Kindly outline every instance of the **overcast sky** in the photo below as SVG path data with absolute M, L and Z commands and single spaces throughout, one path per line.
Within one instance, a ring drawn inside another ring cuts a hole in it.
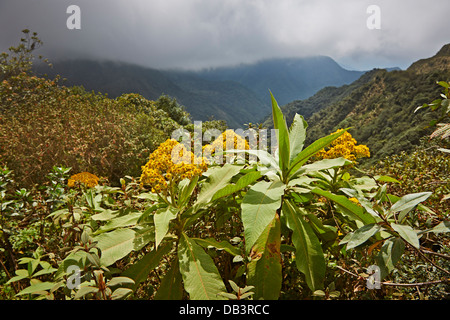
M 316 55 L 330 56 L 347 69 L 366 70 L 376 67 L 397 67 L 406 68 L 415 60 L 432 56 L 445 44 L 450 42 L 450 0 L 314 0 L 125 0 L 0 0 L 0 51 L 6 51 L 9 46 L 17 44 L 21 36 L 21 30 L 27 28 L 37 32 L 45 44 L 37 53 L 54 60 L 61 58 L 96 58 L 125 61 L 156 68 L 197 68 L 238 64 L 276 57 L 298 57 Z M 78 5 L 81 10 L 81 30 L 69 30 L 65 24 L 70 15 L 66 13 L 68 5 Z M 373 15 L 367 12 L 368 5 L 377 5 L 380 9 L 380 29 L 369 29 L 366 22 Z

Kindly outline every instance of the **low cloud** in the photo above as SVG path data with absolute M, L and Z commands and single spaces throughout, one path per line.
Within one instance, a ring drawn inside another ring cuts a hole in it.
M 88 58 L 118 60 L 158 68 L 197 68 L 237 64 L 275 57 L 294 57 L 316 55 L 329 55 L 347 68 L 363 70 L 379 67 L 399 66 L 405 68 L 416 59 L 432 56 L 448 41 L 450 2 L 446 0 L 434 0 L 432 4 L 426 0 L 370 1 L 360 0 L 338 1 L 327 0 L 317 1 L 285 0 L 130 0 L 126 1 L 112 0 L 43 0 L 37 1 L 5 0 L 0 3 L 0 50 L 5 51 L 8 47 L 17 43 L 22 29 L 28 28 L 39 33 L 44 45 L 38 52 L 51 59 Z M 81 10 L 81 30 L 69 30 L 66 26 L 67 15 L 66 10 L 69 5 L 78 5 Z M 365 9 L 374 3 L 381 9 L 381 30 L 369 30 L 365 24 L 369 16 Z

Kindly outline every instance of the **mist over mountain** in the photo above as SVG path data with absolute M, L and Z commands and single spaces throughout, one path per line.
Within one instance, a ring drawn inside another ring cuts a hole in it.
M 284 105 L 294 100 L 305 99 L 311 96 L 321 89 L 326 86 L 338 86 L 351 83 L 360 77 L 365 71 L 350 71 L 343 68 L 330 57 L 322 56 L 313 56 L 315 57 L 297 58 L 271 59 L 265 60 L 252 64 L 244 64 L 233 67 L 228 67 L 205 69 L 196 74 L 210 80 L 229 80 L 237 82 L 245 86 L 255 92 L 259 97 L 265 101 L 270 101 L 269 88 L 277 98 L 279 104 Z
M 349 71 L 341 67 L 330 57 L 317 56 L 319 57 L 301 58 L 271 59 L 252 64 L 244 64 L 236 66 L 206 69 L 198 71 L 162 70 L 119 62 L 86 60 L 63 60 L 55 62 L 52 69 L 42 66 L 37 67 L 38 74 L 46 73 L 51 77 L 57 74 L 66 79 L 65 85 L 81 85 L 87 89 L 108 94 L 112 98 L 131 92 L 138 93 L 146 98 L 155 100 L 164 93 L 176 99 L 191 115 L 193 120 L 208 120 L 212 118 L 226 121 L 230 128 L 242 127 L 249 122 L 261 122 L 270 111 L 269 89 L 279 100 L 280 105 L 295 100 L 307 98 L 323 87 L 333 85 L 338 86 L 352 82 L 360 77 L 364 72 L 358 71 Z
M 371 157 L 367 163 L 372 163 L 386 156 L 410 150 L 419 143 L 420 138 L 432 131 L 428 124 L 438 116 L 430 112 L 413 112 L 417 107 L 425 103 L 429 103 L 439 97 L 442 88 L 435 83 L 439 81 L 450 81 L 450 43 L 441 48 L 437 54 L 429 58 L 417 60 L 406 70 L 395 70 L 375 69 L 366 73 L 353 83 L 338 87 L 326 87 L 307 99 L 293 101 L 281 107 L 287 119 L 289 126 L 296 112 L 304 117 L 308 124 L 307 144 L 333 132 L 338 129 L 351 127 L 350 132 L 359 143 L 367 145 L 371 151 Z M 269 113 L 263 124 L 267 127 L 272 127 L 272 119 Z

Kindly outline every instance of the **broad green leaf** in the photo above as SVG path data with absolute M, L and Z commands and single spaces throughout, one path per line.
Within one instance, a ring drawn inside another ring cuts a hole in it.
M 211 201 L 213 201 L 217 199 L 234 193 L 242 189 L 251 184 L 257 180 L 261 177 L 261 172 L 259 171 L 252 171 L 241 177 L 239 179 L 236 183 L 237 184 L 230 184 L 226 186 L 214 194 L 214 195 Z
M 341 209 L 345 210 L 344 214 L 346 214 L 353 220 L 359 220 L 366 224 L 375 223 L 376 221 L 374 217 L 368 213 L 365 212 L 363 208 L 354 203 L 344 196 L 334 194 L 324 190 L 318 188 L 314 188 L 312 192 L 325 197 L 333 201 L 342 207 Z
M 369 213 L 373 216 L 376 221 L 381 221 L 381 219 L 373 208 L 372 203 L 363 196 L 359 194 L 361 194 L 362 193 L 354 189 L 346 188 L 340 188 L 339 190 L 345 193 L 347 196 L 356 198 L 361 206 Z
M 174 259 L 168 271 L 165 275 L 161 282 L 160 286 L 155 296 L 154 300 L 181 300 L 183 296 L 182 276 L 181 276 L 178 259 Z
M 89 286 L 82 286 L 78 291 L 77 289 L 76 295 L 75 293 L 74 299 L 77 300 L 83 297 L 88 294 L 93 293 L 97 293 L 99 289 L 97 287 Z
M 289 130 L 290 155 L 290 162 L 302 151 L 304 144 L 306 136 L 306 129 L 308 125 L 304 118 L 300 114 L 295 114 L 293 121 Z
M 56 272 L 58 269 L 50 267 L 51 268 L 47 268 L 40 270 L 32 275 L 34 276 L 32 277 L 37 277 L 42 275 L 49 274 Z
M 199 238 L 193 238 L 197 243 L 198 244 L 205 248 L 212 247 L 213 247 L 219 250 L 223 250 L 229 253 L 234 256 L 239 255 L 242 253 L 239 249 L 228 242 L 224 240 L 219 242 L 212 238 L 203 239 Z
M 114 210 L 106 209 L 100 213 L 90 216 L 92 217 L 90 218 L 96 221 L 107 221 L 115 218 L 118 217 L 119 213 L 119 211 L 118 210 Z
M 50 290 L 56 284 L 52 282 L 38 282 L 24 289 L 15 295 L 17 296 L 27 294 L 32 294 L 41 293 L 44 291 Z
M 241 206 L 242 210 L 241 214 L 244 228 L 244 233 L 246 246 L 246 250 L 248 253 L 253 245 L 270 222 L 272 221 L 275 216 L 276 212 L 281 206 L 281 199 L 286 186 L 280 181 L 260 181 L 250 188 L 244 197 Z
M 239 172 L 242 167 L 240 166 L 230 164 L 226 164 L 222 167 L 215 167 L 208 169 L 207 173 L 208 177 L 208 181 L 202 184 L 202 186 L 196 202 L 194 205 L 194 211 L 198 210 L 201 207 L 210 202 L 213 197 L 214 197 L 215 193 L 222 189 L 229 184 L 230 179 Z
M 159 199 L 159 198 L 158 194 L 154 193 L 141 193 L 133 197 L 140 199 L 154 201 L 158 201 Z
M 271 92 L 270 92 L 272 104 L 272 117 L 273 115 L 274 128 L 276 132 L 278 144 L 279 161 L 279 165 L 281 169 L 284 178 L 289 168 L 290 160 L 290 147 L 289 134 L 285 118 L 277 102 Z
M 449 83 L 445 81 L 440 81 L 438 82 L 437 83 L 437 84 L 445 88 L 449 88 L 450 87 L 450 83 Z
M 101 226 L 98 230 L 93 233 L 94 236 L 104 232 L 106 232 L 119 228 L 123 227 L 127 227 L 136 225 L 138 221 L 142 214 L 142 212 L 138 211 L 134 211 L 119 217 L 114 218 L 108 221 L 105 225 Z
M 347 131 L 350 128 L 348 128 L 341 131 L 319 139 L 315 141 L 310 145 L 306 148 L 301 151 L 291 162 L 289 170 L 287 174 L 288 178 L 298 170 L 305 164 L 307 160 L 319 151 L 330 144 L 336 139 Z
M 286 220 L 288 228 L 292 230 L 292 241 L 296 249 L 295 255 L 295 259 L 298 270 L 302 272 L 304 275 L 309 288 L 313 291 L 320 289 L 323 289 L 326 266 L 324 256 L 320 242 L 310 225 L 303 219 L 301 214 L 297 210 L 288 200 L 283 202 L 282 212 Z
M 276 159 L 268 152 L 264 150 L 242 150 L 232 149 L 234 150 L 229 150 L 223 153 L 229 152 L 240 153 L 247 153 L 250 155 L 256 156 L 261 164 L 278 173 L 281 175 L 281 170 Z
M 122 229 L 117 229 L 113 231 L 101 234 L 95 237 L 94 236 L 94 241 L 98 241 L 97 245 L 101 250 L 101 260 L 103 265 L 108 266 L 127 255 L 132 251 L 139 250 L 151 241 L 154 240 L 154 227 L 147 227 L 135 230 L 130 228 Z
M 28 270 L 23 269 L 19 269 L 15 271 L 16 275 L 17 276 L 12 277 L 6 284 L 10 284 L 10 283 L 18 281 L 24 279 L 28 278 L 29 276 Z
M 153 215 L 155 230 L 155 248 L 157 248 L 160 243 L 166 235 L 168 231 L 170 221 L 175 219 L 178 214 L 178 209 L 171 206 L 155 211 L 157 212 Z
M 136 282 L 132 279 L 128 277 L 122 276 L 118 277 L 114 277 L 106 284 L 110 287 L 113 287 L 119 285 L 121 286 L 126 285 L 134 285 L 135 283 Z
M 325 242 L 332 241 L 333 241 L 338 238 L 336 237 L 338 236 L 336 227 L 328 225 L 324 225 L 321 220 L 315 214 L 311 213 L 307 213 L 306 215 L 308 218 L 310 225 L 319 237 L 320 238 Z
M 367 241 L 367 240 L 381 230 L 380 226 L 377 224 L 372 223 L 364 226 L 351 233 L 349 237 L 346 236 L 345 242 L 347 243 L 347 250 L 349 250 L 358 246 L 362 244 Z M 344 244 L 344 241 L 341 241 L 340 244 Z
M 279 298 L 282 281 L 282 271 L 280 247 L 281 243 L 281 226 L 279 217 L 277 214 L 265 229 L 256 242 L 251 251 L 250 255 L 251 261 L 247 264 L 248 272 L 247 274 L 248 284 L 254 286 L 254 294 L 253 298 L 256 300 L 260 299 L 271 300 L 275 300 Z
M 377 181 L 382 182 L 391 182 L 400 184 L 400 180 L 399 182 L 398 180 L 394 178 L 389 176 L 379 175 L 374 177 Z
M 118 288 L 112 293 L 111 298 L 113 300 L 117 300 L 124 299 L 130 294 L 133 292 L 131 289 L 127 288 Z
M 334 168 L 336 168 L 351 164 L 352 162 L 342 157 L 338 158 L 332 159 L 325 159 L 318 161 L 313 162 L 312 164 L 305 165 L 301 168 L 304 169 L 306 173 L 314 171 L 324 170 Z
M 396 264 L 400 259 L 404 251 L 405 247 L 403 240 L 397 237 L 395 238 L 387 239 L 381 248 L 379 253 L 377 257 L 378 266 L 380 267 L 381 274 L 381 278 L 383 278 L 389 274 L 394 268 Z
M 420 249 L 420 245 L 418 236 L 416 232 L 410 226 L 392 223 L 391 222 L 391 227 L 405 240 L 413 246 L 418 249 Z
M 197 184 L 198 180 L 198 176 L 194 176 L 191 180 L 186 179 L 180 182 L 179 185 L 180 190 L 179 192 L 179 196 L 177 202 L 179 208 L 183 207 L 189 200 L 195 187 Z
M 450 221 L 443 221 L 440 223 L 432 229 L 430 230 L 433 232 L 437 234 L 437 233 L 441 233 L 450 232 Z
M 123 276 L 133 279 L 135 283 L 134 290 L 139 284 L 139 283 L 147 279 L 148 275 L 152 270 L 158 266 L 163 256 L 169 253 L 173 246 L 171 242 L 167 242 L 158 247 L 158 249 L 153 250 L 145 255 L 142 259 L 132 265 L 122 273 L 122 277 Z
M 406 195 L 402 197 L 391 207 L 391 211 L 394 212 L 402 211 L 413 208 L 413 207 L 426 200 L 432 193 L 433 192 L 423 192 L 421 193 L 415 193 Z
M 180 272 L 183 279 L 185 289 L 189 294 L 191 300 L 213 300 L 224 299 L 219 295 L 220 291 L 225 293 L 226 289 L 222 279 L 211 257 L 206 253 L 202 247 L 197 244 L 194 240 L 189 238 L 185 233 L 182 233 L 178 247 L 178 255 L 180 267 Z

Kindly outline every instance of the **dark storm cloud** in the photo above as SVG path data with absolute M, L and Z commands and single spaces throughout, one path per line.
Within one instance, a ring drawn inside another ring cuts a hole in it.
M 334 0 L 316 1 L 284 0 L 121 0 L 43 0 L 35 1 L 13 0 L 1 0 L 0 5 L 0 50 L 5 51 L 9 46 L 17 43 L 23 27 L 38 32 L 45 45 L 38 52 L 51 59 L 84 57 L 119 60 L 159 68 L 194 68 L 250 62 L 264 58 L 277 57 L 317 55 L 329 55 L 348 68 L 369 69 L 374 67 L 395 66 L 406 67 L 416 59 L 433 55 L 444 44 L 450 42 L 448 35 L 450 4 L 449 0 L 436 0 L 432 2 L 423 0 L 373 1 L 360 0 L 338 1 Z M 66 26 L 67 15 L 66 10 L 69 5 L 78 5 L 81 10 L 81 30 L 69 30 Z M 381 10 L 381 30 L 369 30 L 365 24 L 369 16 L 365 9 L 372 4 L 378 5 Z

